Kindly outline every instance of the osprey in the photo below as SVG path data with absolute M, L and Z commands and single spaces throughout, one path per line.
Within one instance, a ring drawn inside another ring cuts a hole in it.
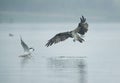
M 81 37 L 88 31 L 88 25 L 86 21 L 86 17 L 85 19 L 83 15 L 80 19 L 82 21 L 79 23 L 77 28 L 71 31 L 59 33 L 54 36 L 54 37 L 50 39 L 46 45 L 47 47 L 57 43 L 61 41 L 63 41 L 69 38 L 74 38 L 73 41 L 76 42 L 74 41 L 79 41 L 81 43 L 85 40 Z

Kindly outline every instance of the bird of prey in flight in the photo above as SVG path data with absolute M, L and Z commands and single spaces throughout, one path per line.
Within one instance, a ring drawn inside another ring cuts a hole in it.
M 77 28 L 73 29 L 75 30 L 59 33 L 54 36 L 54 37 L 49 40 L 48 41 L 46 45 L 47 47 L 57 43 L 61 41 L 63 41 L 69 38 L 73 38 L 74 43 L 75 41 L 79 41 L 81 43 L 85 40 L 81 37 L 88 31 L 88 23 L 86 21 L 86 17 L 85 19 L 83 15 L 80 19 L 80 23 L 78 24 Z
M 34 51 L 34 48 L 30 47 L 30 49 L 27 44 L 23 41 L 21 35 L 20 38 L 21 44 L 24 50 L 24 54 L 19 56 L 20 57 L 26 57 L 31 56 L 31 52 Z

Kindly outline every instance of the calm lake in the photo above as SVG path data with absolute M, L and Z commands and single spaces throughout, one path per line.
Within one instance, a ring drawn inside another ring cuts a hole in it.
M 77 27 L 76 23 L 51 23 L 29 24 L 14 24 L 16 23 L 10 24 L 6 24 L 2 23 L 4 24 L 0 24 L 0 83 L 120 83 L 120 65 L 119 67 L 120 59 L 120 23 L 89 23 L 89 31 L 84 35 L 85 42 L 81 43 L 77 42 L 73 42 L 73 39 L 70 38 L 64 41 L 54 45 L 50 47 L 45 47 L 45 45 L 49 39 L 53 37 L 56 33 L 68 31 L 75 29 Z M 24 51 L 20 43 L 20 36 L 21 34 L 22 38 L 27 45 L 34 48 L 35 50 L 32 54 L 32 58 L 22 58 L 18 56 L 22 54 L 23 54 Z

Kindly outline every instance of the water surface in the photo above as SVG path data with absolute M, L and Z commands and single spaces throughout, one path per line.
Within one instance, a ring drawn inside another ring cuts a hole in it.
M 74 43 L 72 39 L 70 39 L 47 48 L 45 45 L 49 39 L 59 32 L 63 32 L 65 31 L 72 30 L 76 28 L 76 24 L 72 23 L 59 23 L 53 24 L 55 23 L 34 24 L 16 24 L 12 23 L 14 24 L 0 24 L 0 57 L 1 55 L 0 62 L 0 83 L 34 83 L 32 82 L 38 83 L 42 82 L 43 83 L 87 83 L 85 82 L 92 83 L 119 83 L 120 81 L 119 76 L 120 78 L 120 69 L 119 65 L 120 61 L 120 43 L 119 45 L 120 39 L 120 24 L 118 23 L 90 23 L 89 26 L 89 30 L 86 34 L 84 38 L 86 42 L 81 43 L 77 42 Z M 20 41 L 19 35 L 21 35 L 24 41 L 30 46 L 35 48 L 35 50 L 32 54 L 32 58 L 23 58 L 17 57 L 23 53 L 23 50 Z M 13 34 L 13 36 L 9 36 L 9 32 Z M 81 67 L 81 64 L 85 65 L 85 67 Z

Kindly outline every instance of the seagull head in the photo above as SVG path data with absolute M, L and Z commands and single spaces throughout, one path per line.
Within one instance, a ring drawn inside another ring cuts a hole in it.
M 29 49 L 30 51 L 34 51 L 35 49 L 31 47 Z

